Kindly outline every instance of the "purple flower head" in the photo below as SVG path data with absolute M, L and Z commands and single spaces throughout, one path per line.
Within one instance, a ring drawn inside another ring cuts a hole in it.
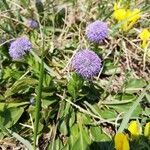
M 26 52 L 30 51 L 32 49 L 32 45 L 30 41 L 26 38 L 24 37 L 20 37 L 22 38 L 18 38 L 10 44 L 9 51 L 9 53 L 12 58 L 12 59 L 16 60 L 17 59 L 21 59 L 23 56 L 24 54 L 25 56 Z
M 86 29 L 85 33 L 89 41 L 93 42 L 98 43 L 105 39 L 108 35 L 108 28 L 106 23 L 98 20 L 94 22 L 89 24 L 86 28 Z
M 29 26 L 29 27 L 34 29 L 39 27 L 39 25 L 37 21 L 33 19 L 29 19 L 28 21 L 27 19 L 27 26 Z
M 99 73 L 101 69 L 101 60 L 96 53 L 90 50 L 87 49 L 83 49 L 85 50 L 82 50 L 78 52 L 77 52 L 72 61 L 71 66 L 75 71 L 83 77 L 86 78 L 91 78 Z

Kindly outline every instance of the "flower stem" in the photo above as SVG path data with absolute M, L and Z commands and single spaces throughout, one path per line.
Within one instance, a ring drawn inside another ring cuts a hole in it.
M 34 142 L 33 149 L 36 150 L 37 145 L 35 144 L 37 144 L 37 140 L 38 130 L 40 117 L 41 103 L 42 90 L 43 86 L 43 82 L 44 68 L 44 40 L 42 28 L 39 20 L 38 19 L 40 30 L 41 39 L 42 43 L 41 54 L 40 71 L 39 78 L 38 90 L 36 103 L 35 110 L 35 116 L 34 131 Z
M 38 91 L 36 103 L 35 115 L 35 119 L 34 134 L 34 150 L 36 150 L 36 144 L 38 132 L 38 128 L 40 117 L 41 102 L 42 89 L 43 85 L 42 87 L 43 83 L 43 78 L 44 68 L 43 57 L 43 53 L 41 57 L 40 73 L 39 80 Z

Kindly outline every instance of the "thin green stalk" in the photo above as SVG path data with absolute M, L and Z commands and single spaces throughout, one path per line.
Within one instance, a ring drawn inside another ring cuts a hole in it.
M 43 86 L 42 87 L 43 83 L 43 78 L 44 70 L 43 55 L 43 51 L 42 54 L 41 59 L 40 72 L 39 83 L 38 87 L 38 91 L 36 103 L 35 115 L 35 119 L 34 134 L 34 150 L 36 150 L 36 144 L 38 132 L 38 128 L 40 117 L 41 103 L 42 88 Z
M 44 51 L 44 41 L 43 34 L 40 22 L 39 23 L 40 27 L 40 31 L 42 43 L 41 56 L 40 69 L 39 82 L 38 87 L 38 91 L 36 103 L 35 113 L 35 117 L 34 132 L 34 142 L 33 149 L 36 150 L 36 148 L 37 144 L 36 146 L 37 140 L 38 130 L 40 117 L 41 103 L 42 89 L 43 85 L 43 81 L 44 67 L 44 53 L 43 55 Z
M 38 9 L 37 7 L 35 8 L 37 13 L 36 12 L 38 22 L 39 24 L 40 35 L 42 43 L 41 55 L 40 70 L 39 80 L 38 91 L 36 103 L 35 114 L 34 132 L 34 138 L 33 149 L 36 150 L 37 146 L 36 143 L 37 145 L 37 139 L 39 124 L 40 118 L 41 102 L 42 90 L 43 86 L 43 82 L 44 66 L 44 38 L 43 29 L 41 25 L 40 18 L 40 14 L 39 14 L 37 9 Z M 36 6 L 36 2 L 39 0 L 35 0 L 35 4 Z

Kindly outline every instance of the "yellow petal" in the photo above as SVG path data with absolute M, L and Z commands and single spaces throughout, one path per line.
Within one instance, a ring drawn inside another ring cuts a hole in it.
M 123 27 L 123 31 L 126 31 L 130 29 L 129 24 L 130 20 L 129 20 L 132 13 L 131 10 L 127 9 L 126 12 L 125 18 L 124 19 L 125 21 L 122 27 Z
M 148 29 L 143 29 L 141 33 L 140 32 L 139 36 L 141 39 L 142 40 L 149 40 L 150 38 L 150 31 L 149 33 Z
M 126 18 L 126 10 L 124 9 L 119 9 L 115 10 L 113 14 L 114 18 L 118 21 L 122 21 L 123 20 Z
M 144 132 L 144 136 L 146 136 L 150 137 L 150 122 L 149 122 L 145 125 Z
M 114 5 L 113 9 L 116 10 L 121 8 L 121 1 L 123 0 L 118 1 L 120 2 L 115 2 Z
M 130 18 L 131 16 L 130 21 L 136 22 L 141 16 L 140 10 L 138 9 L 134 9 L 130 14 Z
M 140 10 L 139 9 L 129 10 L 128 8 L 126 15 L 127 21 L 127 25 L 126 29 L 123 30 L 126 31 L 127 31 L 133 27 L 136 22 L 137 22 L 141 15 Z
M 114 5 L 113 9 L 115 10 L 119 9 L 119 3 L 114 3 Z
M 115 136 L 114 140 L 115 142 L 115 149 L 118 150 L 129 150 L 130 149 L 129 144 L 129 140 L 128 142 L 127 136 L 122 133 L 117 133 Z
M 138 121 L 131 121 L 129 125 L 128 130 L 130 131 L 131 135 L 135 136 L 139 136 L 141 134 L 142 130 L 142 129 Z
M 127 9 L 126 12 L 126 18 L 130 19 L 130 18 L 132 15 L 132 11 L 129 9 Z
M 143 49 L 147 49 L 149 45 L 149 44 L 147 40 L 143 40 L 141 46 Z

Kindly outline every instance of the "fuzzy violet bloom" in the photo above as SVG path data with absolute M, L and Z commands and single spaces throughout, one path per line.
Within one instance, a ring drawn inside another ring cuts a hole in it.
M 26 25 L 27 23 L 27 26 L 33 29 L 40 27 L 39 26 L 38 22 L 36 20 L 32 19 L 28 19 Z
M 89 24 L 86 28 L 86 29 L 85 33 L 89 41 L 93 42 L 98 43 L 105 39 L 108 35 L 108 28 L 106 23 L 98 20 L 94 22 Z
M 90 50 L 86 49 L 85 49 L 83 50 L 82 50 L 76 53 L 71 63 L 71 67 L 79 74 L 83 77 L 86 78 L 91 78 L 99 73 L 101 69 L 101 60 L 96 53 Z
M 9 53 L 13 60 L 21 59 L 23 56 L 24 54 L 25 56 L 26 52 L 30 51 L 32 49 L 32 45 L 30 41 L 26 38 L 24 37 L 19 37 L 21 38 L 17 38 L 15 41 L 11 42 L 9 49 Z

